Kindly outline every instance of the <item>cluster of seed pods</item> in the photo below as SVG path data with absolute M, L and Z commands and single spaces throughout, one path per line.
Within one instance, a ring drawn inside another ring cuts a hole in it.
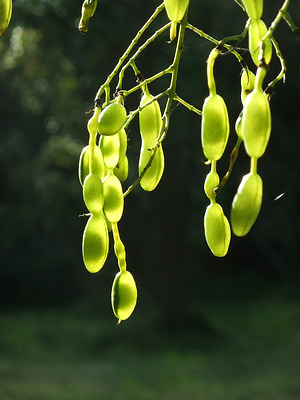
M 268 30 L 261 19 L 263 8 L 263 0 L 246 0 L 242 2 L 250 19 L 248 32 L 250 53 L 257 68 L 255 74 L 245 66 L 241 76 L 241 97 L 243 108 L 235 124 L 235 129 L 240 141 L 244 143 L 245 150 L 250 158 L 250 172 L 243 177 L 232 202 L 230 218 L 231 227 L 223 212 L 222 208 L 216 201 L 216 194 L 219 183 L 219 179 L 216 169 L 216 163 L 221 157 L 226 146 L 229 132 L 228 116 L 226 107 L 222 98 L 216 94 L 216 88 L 213 73 L 214 60 L 219 53 L 217 48 L 212 51 L 207 62 L 207 75 L 209 91 L 209 95 L 205 100 L 202 112 L 202 122 L 201 135 L 203 152 L 211 166 L 211 170 L 205 181 L 204 188 L 206 194 L 210 201 L 210 205 L 207 208 L 204 219 L 204 227 L 206 240 L 213 254 L 219 257 L 225 256 L 229 247 L 231 236 L 231 229 L 236 236 L 244 236 L 249 232 L 257 218 L 261 207 L 263 191 L 263 185 L 261 177 L 257 172 L 258 159 L 264 155 L 270 137 L 271 129 L 271 115 L 268 95 L 262 90 L 263 83 L 272 54 L 272 44 L 269 38 L 262 41 Z
M 79 179 L 82 186 L 84 202 L 87 208 L 89 217 L 83 233 L 82 248 L 83 259 L 86 269 L 93 274 L 100 271 L 104 265 L 108 256 L 110 232 L 112 232 L 115 254 L 118 260 L 119 271 L 114 280 L 112 287 L 111 297 L 113 312 L 119 321 L 127 319 L 132 313 L 136 305 L 137 299 L 137 289 L 135 281 L 131 273 L 127 270 L 125 246 L 121 240 L 118 227 L 118 223 L 122 218 L 124 207 L 124 196 L 122 184 L 128 177 L 127 136 L 124 126 L 128 118 L 122 96 L 118 96 L 116 99 L 103 107 L 96 106 L 87 125 L 89 136 L 89 144 L 83 148 L 79 160 Z M 139 108 L 139 122 L 141 141 L 141 145 L 138 169 L 140 186 L 146 191 L 153 191 L 161 179 L 164 169 L 164 155 L 161 143 L 157 146 L 162 124 L 162 118 L 159 104 L 144 85 Z

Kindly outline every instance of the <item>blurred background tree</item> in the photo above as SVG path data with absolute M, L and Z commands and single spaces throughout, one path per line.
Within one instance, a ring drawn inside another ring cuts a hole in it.
M 159 3 L 155 2 L 102 0 L 91 22 L 88 35 L 81 35 L 77 29 L 82 1 L 64 0 L 15 0 L 11 25 L 0 40 L 0 180 L 1 184 L 0 197 L 0 308 L 8 307 L 57 305 L 81 301 L 90 303 L 104 312 L 110 312 L 109 296 L 112 280 L 118 268 L 112 251 L 103 271 L 94 277 L 84 269 L 81 255 L 81 239 L 85 220 L 78 215 L 85 212 L 77 171 L 79 153 L 88 140 L 86 125 L 96 91 L 111 71 L 135 34 Z M 169 133 L 164 145 L 166 156 L 166 169 L 159 187 L 152 193 L 145 193 L 138 189 L 126 198 L 124 216 L 119 227 L 127 249 L 129 267 L 137 278 L 140 304 L 158 304 L 167 326 L 174 327 L 198 319 L 202 325 L 201 313 L 193 307 L 199 296 L 216 294 L 226 276 L 239 276 L 237 283 L 242 293 L 247 285 L 254 285 L 249 277 L 255 277 L 263 281 L 282 280 L 299 280 L 298 241 L 299 217 L 298 203 L 299 191 L 299 71 L 300 57 L 299 46 L 288 27 L 282 21 L 275 33 L 287 65 L 287 80 L 277 85 L 272 99 L 273 129 L 269 146 L 258 167 L 264 182 L 263 206 L 257 222 L 249 235 L 241 239 L 233 238 L 228 256 L 220 260 L 212 255 L 205 242 L 203 230 L 203 217 L 207 201 L 203 191 L 203 182 L 208 171 L 200 145 L 200 118 L 180 106 L 173 109 Z M 212 45 L 189 32 L 182 59 L 177 93 L 200 109 L 207 94 L 205 62 Z M 207 0 L 190 4 L 190 22 L 218 39 L 242 32 L 246 15 L 235 3 Z M 240 67 L 234 57 L 228 56 L 217 61 L 216 72 L 217 85 L 228 106 L 232 127 L 241 109 L 239 90 Z M 172 52 L 167 33 L 149 46 L 136 63 L 145 77 L 169 65 Z M 227 215 L 232 199 L 242 175 L 248 171 L 248 160 L 241 149 L 231 181 L 219 196 Z M 130 165 L 128 185 L 136 178 L 140 140 L 137 128 L 133 123 L 128 132 Z M 275 0 L 265 6 L 264 19 L 267 24 L 271 22 L 282 2 Z M 300 14 L 300 2 L 291 2 L 290 13 L 297 18 Z M 235 140 L 232 128 L 232 140 L 228 145 L 227 158 L 220 166 L 225 174 L 230 150 Z M 280 66 L 275 60 L 269 77 L 276 75 Z M 152 85 L 154 95 L 162 90 L 160 81 Z M 202 284 L 206 277 L 212 277 L 213 286 Z M 155 25 L 167 20 L 164 14 Z

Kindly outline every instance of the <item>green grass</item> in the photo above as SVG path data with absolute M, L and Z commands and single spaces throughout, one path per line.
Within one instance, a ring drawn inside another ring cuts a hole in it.
M 170 335 L 158 327 L 154 317 L 140 315 L 141 309 L 126 322 L 118 326 L 112 317 L 76 309 L 30 311 L 2 313 L 0 317 L 0 400 L 207 400 L 300 400 L 300 300 L 285 300 L 276 296 L 255 299 L 203 301 L 198 305 L 212 324 L 217 328 L 219 334 L 212 337 L 183 329 L 179 335 Z

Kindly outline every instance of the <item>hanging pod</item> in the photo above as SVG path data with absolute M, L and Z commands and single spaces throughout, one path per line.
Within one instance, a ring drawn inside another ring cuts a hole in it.
M 90 146 L 88 145 L 83 148 L 79 160 L 78 172 L 79 180 L 82 186 L 85 179 L 90 172 Z M 106 168 L 104 164 L 103 157 L 100 149 L 98 146 L 94 146 L 94 174 L 95 174 L 102 180 L 106 174 Z
M 127 136 L 126 132 L 124 128 L 123 128 L 118 131 L 118 133 L 120 146 L 119 147 L 119 153 L 118 164 L 121 164 L 123 161 L 126 155 L 127 151 Z
M 117 133 L 121 129 L 125 123 L 127 118 L 126 113 L 125 107 L 120 103 L 114 102 L 105 107 L 101 112 L 98 119 L 98 130 L 101 135 L 113 135 Z
M 164 161 L 164 155 L 161 143 L 157 149 L 150 166 L 149 167 L 141 179 L 140 182 L 141 187 L 146 191 L 153 191 L 157 186 L 160 181 L 163 174 L 165 162 Z M 143 146 L 141 151 L 142 155 L 140 159 L 139 168 L 139 174 L 141 174 L 148 164 L 150 159 L 152 155 L 152 152 L 148 150 L 149 149 Z
M 216 171 L 211 171 L 207 174 L 204 185 L 204 190 L 207 197 L 211 200 L 212 200 L 215 198 L 215 194 L 214 189 L 216 189 L 219 184 L 219 177 Z
M 86 225 L 83 235 L 82 247 L 82 251 L 84 263 L 86 268 L 89 272 L 94 273 L 98 272 L 103 266 L 107 258 L 109 246 L 109 240 L 108 233 L 107 224 L 104 217 L 102 213 L 97 213 L 99 214 L 91 215 Z
M 235 125 L 235 131 L 237 135 L 240 139 L 243 139 L 242 134 L 242 122 L 243 110 L 242 110 L 236 120 Z
M 259 46 L 262 39 L 266 34 L 268 30 L 264 22 L 260 19 L 256 20 L 251 20 L 249 27 L 248 33 L 249 41 L 249 50 L 252 57 L 254 63 L 258 66 L 260 62 L 261 51 Z M 263 44 L 263 56 L 265 64 L 269 64 L 271 60 L 272 54 L 272 45 L 271 41 L 268 37 Z
M 149 167 L 148 164 L 152 154 L 151 148 L 156 145 L 161 129 L 162 124 L 160 107 L 157 101 L 154 101 L 139 111 L 139 122 L 141 138 L 142 142 L 139 160 L 139 174 L 140 176 L 143 172 L 147 165 L 148 168 L 141 179 L 140 184 L 145 191 L 152 191 L 159 183 L 164 171 L 164 155 L 161 142 L 157 149 Z M 142 96 L 140 106 L 144 105 L 153 99 L 153 96 L 147 93 Z
M 103 211 L 107 220 L 113 223 L 118 222 L 121 218 L 123 213 L 124 203 L 122 187 L 121 183 L 118 178 L 114 175 L 112 170 L 109 170 L 106 176 L 103 181 L 103 190 L 104 200 Z
M 164 3 L 167 14 L 170 21 L 175 22 L 177 23 L 181 21 L 184 16 L 189 4 L 189 0 L 164 0 Z
M 83 196 L 85 204 L 87 208 L 91 214 L 101 213 L 103 205 L 103 185 L 101 179 L 95 174 L 90 174 L 84 179 L 83 190 Z
M 211 94 L 205 99 L 202 111 L 201 132 L 201 139 L 203 151 L 208 160 L 216 160 L 220 159 L 225 149 L 229 135 L 229 121 L 227 107 L 222 97 L 217 94 Z
M 244 68 L 241 77 L 241 100 L 243 105 L 245 101 L 247 96 L 254 90 L 255 84 L 255 74 L 247 68 Z
M 0 36 L 2 35 L 7 28 L 10 22 L 12 13 L 12 0 L 0 0 Z
M 81 14 L 81 19 L 80 19 L 78 28 L 81 34 L 82 33 L 87 33 L 89 25 L 90 18 L 94 15 L 97 5 L 97 0 L 85 0 L 82 5 Z
M 125 182 L 128 176 L 129 170 L 128 156 L 127 158 L 126 154 L 122 162 L 117 164 L 113 171 L 114 175 L 118 178 L 121 183 Z
M 223 257 L 227 254 L 230 242 L 231 236 L 231 232 L 229 223 L 225 215 L 221 206 L 217 203 L 211 203 L 207 208 L 205 213 L 204 220 L 204 225 L 205 237 L 208 245 L 214 255 L 218 257 Z
M 102 135 L 100 138 L 99 146 L 102 153 L 105 166 L 109 169 L 114 169 L 117 164 L 119 159 L 120 141 L 119 136 L 120 135 L 117 134 L 109 136 Z
M 250 18 L 253 20 L 257 20 L 261 18 L 262 17 L 263 9 L 263 0 L 242 0 L 242 2 L 244 6 L 249 17 Z
M 137 289 L 135 281 L 132 275 L 129 271 L 120 271 L 115 277 L 112 288 L 111 297 L 113 311 L 115 315 L 118 319 L 120 321 L 128 319 L 134 310 L 137 302 Z
M 261 177 L 256 173 L 251 172 L 244 176 L 239 186 L 236 194 L 233 200 L 231 211 L 231 226 L 233 231 L 236 236 L 245 236 L 250 230 L 256 220 L 261 208 L 263 189 L 263 185 Z
M 267 95 L 263 91 L 262 89 L 256 89 L 246 98 L 244 106 L 242 121 L 242 135 L 244 142 L 246 151 L 250 157 L 258 159 L 264 154 L 270 137 L 271 129 L 271 114 L 270 107 Z

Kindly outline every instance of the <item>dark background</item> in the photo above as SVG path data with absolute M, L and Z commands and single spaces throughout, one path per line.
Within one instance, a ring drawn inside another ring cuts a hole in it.
M 153 11 L 157 2 L 101 0 L 87 35 L 81 35 L 77 29 L 81 6 L 81 1 L 65 0 L 40 1 L 34 0 L 15 0 L 11 24 L 0 41 L 0 310 L 30 307 L 41 308 L 78 303 L 86 304 L 104 314 L 111 313 L 110 300 L 111 283 L 117 270 L 117 263 L 111 248 L 107 263 L 99 274 L 91 275 L 85 270 L 81 255 L 81 241 L 85 219 L 78 216 L 85 211 L 77 173 L 78 159 L 82 148 L 87 144 L 86 112 L 92 109 L 95 93 L 114 67 L 133 37 Z M 273 282 L 288 289 L 285 295 L 299 298 L 299 146 L 299 106 L 300 102 L 299 77 L 299 44 L 283 20 L 274 33 L 287 65 L 286 82 L 278 82 L 271 102 L 273 125 L 271 139 L 266 153 L 259 162 L 258 168 L 264 183 L 264 195 L 261 213 L 251 232 L 244 238 L 233 237 L 228 255 L 222 259 L 215 259 L 206 245 L 203 230 L 203 216 L 208 202 L 203 191 L 203 183 L 209 168 L 205 166 L 200 143 L 200 117 L 179 105 L 173 109 L 168 136 L 164 143 L 166 167 L 161 183 L 153 193 L 145 193 L 139 188 L 126 198 L 124 215 L 120 223 L 120 230 L 127 252 L 128 268 L 136 278 L 139 291 L 139 309 L 156 309 L 167 327 L 202 324 L 201 309 L 196 306 L 200 299 L 221 296 L 224 291 L 237 299 L 263 293 Z M 213 45 L 191 32 L 187 32 L 185 49 L 182 56 L 177 93 L 200 110 L 207 93 L 205 61 Z M 242 32 L 246 19 L 240 7 L 233 2 L 206 1 L 191 1 L 189 22 L 218 39 Z M 226 152 L 218 167 L 221 176 L 226 172 L 230 151 L 235 141 L 234 123 L 241 109 L 239 81 L 241 68 L 233 55 L 217 59 L 215 72 L 218 92 L 223 96 L 229 109 L 231 124 L 231 138 Z M 155 41 L 136 62 L 144 76 L 149 76 L 170 65 L 175 44 L 167 44 L 168 32 Z M 218 198 L 228 216 L 232 199 L 243 174 L 249 171 L 249 161 L 242 148 L 232 176 Z M 140 140 L 137 128 L 134 122 L 128 130 L 130 170 L 124 189 L 136 179 Z M 275 16 L 282 1 L 265 1 L 264 19 L 268 25 Z M 279 73 L 280 65 L 274 54 L 267 80 L 271 80 Z M 167 88 L 167 80 L 163 79 L 150 86 L 154 95 Z M 290 12 L 299 26 L 300 2 L 292 2 Z M 168 20 L 163 12 L 149 31 L 149 35 Z M 245 58 L 253 70 L 250 58 L 245 52 Z M 132 75 L 127 84 L 133 84 Z

